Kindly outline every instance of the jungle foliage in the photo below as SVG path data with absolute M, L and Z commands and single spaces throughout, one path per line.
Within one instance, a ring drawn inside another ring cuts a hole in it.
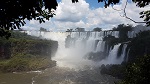
M 1 36 L 0 41 L 0 71 L 5 72 L 22 71 L 35 70 L 49 68 L 47 67 L 52 67 L 56 65 L 56 62 L 51 60 L 51 58 L 55 53 L 57 51 L 58 43 L 55 41 L 43 39 L 41 39 L 37 37 L 32 37 L 32 36 L 25 34 L 27 33 L 22 33 L 18 31 L 14 31 L 13 30 L 12 35 L 9 39 L 3 38 Z

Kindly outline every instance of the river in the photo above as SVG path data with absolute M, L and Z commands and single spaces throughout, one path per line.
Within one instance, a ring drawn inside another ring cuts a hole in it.
M 95 69 L 89 68 L 87 67 L 86 69 L 82 70 L 76 70 L 67 68 L 57 67 L 52 67 L 54 68 L 49 68 L 42 71 L 37 71 L 21 72 L 5 73 L 1 73 L 0 76 L 0 84 L 114 84 L 114 81 L 119 81 L 113 77 L 106 75 L 101 75 L 99 71 L 99 69 Z

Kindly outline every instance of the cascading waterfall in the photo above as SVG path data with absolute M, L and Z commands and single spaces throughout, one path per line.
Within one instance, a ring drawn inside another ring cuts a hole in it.
M 129 54 L 130 48 L 129 48 L 127 52 L 126 59 L 126 63 L 128 60 Z
M 61 67 L 79 68 L 79 69 L 84 67 L 87 66 L 101 66 L 101 64 L 118 64 L 122 63 L 123 60 L 124 62 L 124 58 L 126 50 L 127 44 L 124 44 L 123 47 L 122 52 L 120 58 L 117 58 L 117 55 L 118 49 L 121 44 L 114 45 L 114 47 L 106 50 L 109 50 L 108 56 L 106 56 L 106 58 L 98 62 L 93 61 L 86 58 L 87 53 L 92 52 L 96 53 L 99 52 L 104 52 L 106 46 L 105 45 L 105 41 L 103 41 L 103 37 L 109 35 L 116 36 L 114 37 L 118 38 L 119 32 L 117 31 L 112 31 L 106 32 L 102 31 L 100 32 L 36 32 L 36 33 L 28 32 L 26 32 L 30 35 L 34 34 L 34 36 L 37 34 L 37 36 L 42 36 L 44 38 L 50 39 L 58 41 L 59 47 L 58 45 L 58 50 L 56 54 L 52 59 L 57 61 L 57 65 Z M 70 36 L 69 43 L 69 48 L 65 47 L 66 40 L 68 35 Z
M 105 59 L 101 61 L 100 60 L 100 64 L 120 64 L 121 60 L 120 62 L 120 59 L 117 59 L 117 54 L 119 47 L 121 44 L 117 44 L 119 45 L 115 45 L 112 50 L 112 48 L 110 48 L 108 57 Z
M 59 32 L 46 32 L 41 36 L 48 39 L 50 39 L 58 41 L 58 50 L 56 54 L 54 54 L 56 55 L 52 57 L 52 59 L 57 61 L 57 65 L 61 67 L 65 67 L 76 68 L 80 68 L 80 69 L 87 65 L 91 65 L 91 66 L 93 65 L 91 60 L 83 59 L 83 55 L 84 55 L 86 51 L 85 48 L 87 46 L 83 46 L 85 43 L 81 40 L 76 40 L 75 44 L 68 48 L 65 47 L 65 42 L 66 38 L 70 33 L 63 32 L 65 33 Z M 72 35 L 75 37 L 79 37 L 79 36 L 80 35 L 74 35 L 76 34 Z M 85 38 L 81 35 L 80 37 L 82 38 Z
M 121 56 L 118 57 L 120 58 L 117 58 L 117 54 L 120 46 L 122 44 L 117 44 L 119 45 L 115 45 L 112 50 L 112 48 L 110 48 L 108 57 L 105 59 L 99 62 L 101 64 L 121 64 L 123 62 L 126 55 L 126 52 L 127 44 L 123 44 L 121 55 Z
M 96 48 L 96 52 L 103 52 L 105 47 L 105 41 L 99 41 Z
M 126 55 L 127 44 L 123 44 L 122 52 L 120 57 L 119 58 L 118 57 L 119 61 L 118 63 L 122 63 L 123 62 Z
M 136 33 L 138 32 L 132 31 L 128 31 L 127 36 L 128 34 L 128 38 L 131 38 L 136 37 Z

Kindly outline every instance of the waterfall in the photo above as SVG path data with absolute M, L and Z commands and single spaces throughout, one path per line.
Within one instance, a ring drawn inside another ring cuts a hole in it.
M 119 31 L 113 31 L 111 35 L 112 36 L 116 36 L 114 37 L 119 38 Z
M 65 33 L 53 32 L 49 33 L 51 32 L 47 33 L 49 32 L 45 33 L 43 37 L 49 39 L 55 40 L 58 41 L 58 50 L 54 57 L 52 57 L 52 60 L 56 60 L 57 62 L 57 66 L 62 67 L 68 67 L 77 69 L 81 69 L 85 66 L 89 65 L 90 66 L 94 66 L 94 62 L 90 60 L 86 59 L 84 59 L 84 55 L 88 52 L 93 50 L 94 48 L 94 43 L 96 42 L 91 39 L 92 40 L 87 40 L 85 44 L 85 41 L 83 41 L 85 38 L 85 33 L 73 32 L 72 31 L 71 36 L 70 33 L 63 32 Z M 65 41 L 68 35 L 70 35 L 73 39 L 69 39 L 71 40 L 71 44 L 69 48 L 66 48 L 65 45 Z M 76 40 L 73 40 L 74 38 Z M 87 46 L 88 45 L 90 46 Z
M 121 55 L 118 59 L 117 57 L 118 51 L 121 44 L 120 43 L 116 45 L 113 47 L 113 49 L 110 48 L 108 57 L 100 62 L 102 64 L 121 64 L 124 60 L 126 53 L 127 44 L 123 44 Z
M 118 58 L 117 60 L 117 55 L 119 47 L 121 44 L 118 44 L 114 46 L 112 50 L 112 48 L 110 48 L 108 57 L 100 62 L 100 64 L 120 64 L 120 60 Z
M 128 38 L 131 38 L 136 37 L 136 33 L 138 32 L 132 31 L 128 31 L 127 36 L 128 34 Z
M 95 45 L 95 40 L 93 39 L 89 39 L 88 41 L 87 39 L 86 46 L 85 50 L 86 48 L 86 52 L 90 52 L 94 51 Z
M 45 32 L 41 31 L 22 31 L 20 32 L 27 33 L 29 35 L 39 37 L 43 36 Z
M 99 41 L 96 48 L 96 52 L 101 52 L 99 51 L 104 52 L 105 45 L 105 41 Z
M 117 62 L 122 63 L 123 62 L 126 55 L 126 52 L 127 44 L 123 44 L 122 52 L 120 58 L 117 58 L 120 60 Z
M 129 48 L 127 52 L 126 59 L 126 63 L 128 60 L 129 54 L 130 48 Z
M 103 37 L 107 35 L 111 35 L 117 38 L 119 37 L 119 32 L 117 31 L 111 31 L 105 32 L 107 31 L 95 32 L 45 32 L 35 31 L 37 32 L 28 31 L 27 33 L 30 35 L 36 36 L 40 36 L 47 39 L 50 39 L 58 41 L 58 50 L 56 54 L 52 58 L 52 59 L 57 61 L 57 65 L 61 67 L 79 68 L 83 68 L 85 66 L 101 66 L 101 64 L 118 64 L 122 63 L 123 60 L 124 62 L 124 57 L 125 55 L 127 44 L 124 44 L 123 47 L 122 52 L 120 58 L 117 58 L 117 55 L 119 47 L 121 44 L 114 45 L 114 47 L 109 48 L 108 45 L 104 45 L 107 43 L 104 41 L 103 42 Z M 88 57 L 90 52 L 94 54 L 90 54 L 93 58 L 93 55 L 95 55 L 101 58 L 100 56 L 102 56 L 102 59 L 103 60 L 98 61 L 98 62 L 87 59 L 86 56 Z M 68 42 L 69 47 L 65 47 L 66 41 L 67 37 L 68 38 Z M 108 52 L 108 56 L 103 56 L 101 55 L 105 55 L 104 52 L 106 52 L 105 50 L 109 51 Z M 104 57 L 106 58 L 103 58 Z

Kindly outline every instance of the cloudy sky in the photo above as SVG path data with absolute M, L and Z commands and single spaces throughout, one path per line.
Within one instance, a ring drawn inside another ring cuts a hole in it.
M 124 14 L 122 10 L 124 8 L 126 0 L 122 0 L 119 4 L 105 8 L 102 6 L 105 4 L 101 3 L 98 3 L 97 0 L 79 0 L 79 2 L 77 3 L 72 3 L 71 0 L 57 0 L 58 2 L 58 6 L 56 12 L 55 10 L 56 15 L 48 21 L 44 22 L 46 23 L 39 24 L 39 22 L 34 20 L 30 21 L 26 21 L 27 24 L 26 25 L 21 28 L 23 28 L 27 30 L 39 30 L 40 27 L 46 28 L 47 30 L 52 31 L 64 31 L 71 28 L 74 29 L 78 27 L 86 28 L 84 29 L 87 30 L 91 30 L 96 27 L 99 27 L 103 29 L 103 30 L 107 30 L 112 28 L 118 25 L 123 23 L 125 24 L 129 24 L 138 25 L 123 17 L 123 13 Z M 143 10 L 147 10 L 150 9 L 150 5 L 144 8 L 140 8 L 136 7 L 135 3 L 131 3 L 131 2 L 127 4 L 126 12 L 127 16 L 137 21 L 141 21 L 144 19 L 140 19 L 139 16 L 139 12 Z M 117 11 L 113 9 L 121 10 L 119 11 Z

